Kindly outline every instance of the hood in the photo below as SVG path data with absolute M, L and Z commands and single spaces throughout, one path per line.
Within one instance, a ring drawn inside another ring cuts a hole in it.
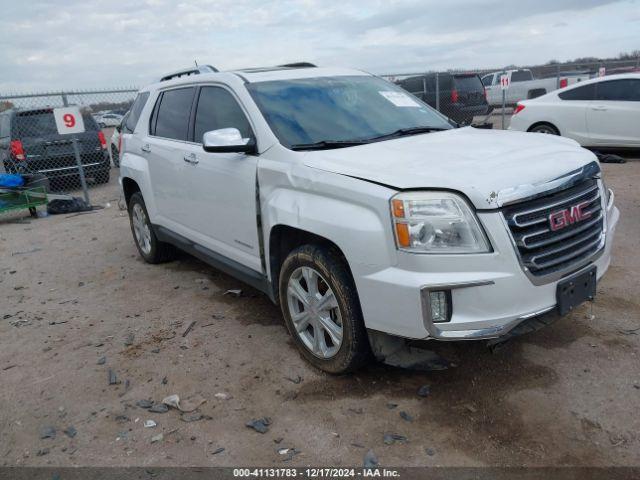
M 549 189 L 560 180 L 564 181 L 582 171 L 586 165 L 591 164 L 591 171 L 599 172 L 595 155 L 579 146 L 574 140 L 556 136 L 509 131 L 478 129 L 467 127 L 458 129 L 412 136 L 347 148 L 306 152 L 303 162 L 309 167 L 383 184 L 399 190 L 410 189 L 445 189 L 463 192 L 478 209 L 495 208 Z

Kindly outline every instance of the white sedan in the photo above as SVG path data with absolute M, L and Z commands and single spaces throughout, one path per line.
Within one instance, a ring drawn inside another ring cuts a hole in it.
M 111 113 L 107 113 L 102 115 L 96 119 L 98 123 L 101 128 L 110 127 L 114 127 L 120 124 L 122 120 L 123 116 L 118 114 Z
M 640 147 L 640 73 L 632 73 L 602 77 L 578 83 L 534 99 L 518 102 L 511 120 L 509 130 L 515 130 L 560 135 L 571 138 L 586 147 L 627 147 L 636 148 Z

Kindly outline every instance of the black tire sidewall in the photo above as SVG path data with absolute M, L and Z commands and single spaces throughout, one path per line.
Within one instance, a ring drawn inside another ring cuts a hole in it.
M 329 248 L 316 245 L 306 245 L 291 252 L 282 265 L 279 282 L 279 298 L 285 323 L 299 350 L 305 359 L 318 368 L 328 373 L 339 374 L 352 371 L 362 365 L 369 351 L 369 347 L 356 290 L 347 268 Z M 342 319 L 343 333 L 343 339 L 338 353 L 329 359 L 318 358 L 303 344 L 296 331 L 289 312 L 287 297 L 287 289 L 289 278 L 296 269 L 304 266 L 311 267 L 319 273 L 328 284 L 334 293 L 336 298 Z

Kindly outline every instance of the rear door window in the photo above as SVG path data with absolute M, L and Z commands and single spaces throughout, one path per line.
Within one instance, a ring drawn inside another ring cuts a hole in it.
M 593 100 L 595 97 L 595 84 L 592 83 L 559 93 L 558 95 L 562 100 L 579 101 L 579 100 L 586 101 Z
M 531 71 L 523 70 L 516 70 L 518 71 L 513 71 L 511 75 L 511 83 L 521 82 L 526 81 L 532 80 L 533 78 L 532 73 Z
M 195 88 L 192 87 L 169 90 L 163 92 L 162 96 L 158 101 L 155 122 L 155 128 L 153 132 L 155 136 L 178 140 L 187 141 L 189 123 Z
M 138 94 L 131 107 L 129 111 L 130 112 L 125 123 L 124 124 L 124 128 L 128 133 L 132 133 L 134 131 L 140 115 L 149 97 L 149 92 L 145 92 Z
M 640 101 L 640 80 L 632 79 L 622 79 L 620 80 L 614 80 L 597 83 L 596 92 L 596 99 L 603 101 Z
M 242 109 L 230 92 L 222 87 L 202 87 L 199 96 L 196 111 L 194 133 L 194 141 L 201 144 L 204 133 L 210 131 L 225 128 L 235 128 L 239 130 L 243 138 L 247 138 L 252 136 L 250 125 Z

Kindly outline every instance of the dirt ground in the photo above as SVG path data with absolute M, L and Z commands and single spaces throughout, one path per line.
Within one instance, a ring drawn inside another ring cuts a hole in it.
M 382 466 L 583 465 L 640 465 L 640 236 L 640 161 L 603 165 L 607 184 L 614 188 L 621 213 L 612 267 L 598 287 L 598 299 L 544 330 L 512 341 L 493 354 L 483 343 L 437 344 L 437 348 L 458 366 L 441 372 L 415 373 L 375 364 L 356 374 L 336 378 L 312 369 L 297 353 L 285 329 L 279 311 L 264 295 L 188 256 L 158 267 L 142 263 L 134 246 L 126 213 L 118 209 L 117 169 L 110 184 L 91 190 L 93 202 L 108 207 L 93 213 L 33 219 L 0 220 L 0 459 L 1 465 L 110 466 L 362 465 L 364 454 L 372 448 Z M 152 413 L 135 405 L 141 399 L 160 401 L 169 394 L 205 397 L 196 420 L 173 409 L 166 413 Z M 269 432 L 262 434 L 244 426 L 249 420 L 270 417 Z M 403 435 L 408 441 L 388 445 L 383 442 L 384 433 Z M 421 385 L 429 385 L 432 393 L 424 399 L 415 394 Z M 55 428 L 55 438 L 41 438 L 47 427 Z M 229 289 L 243 289 L 241 298 L 224 294 Z M 156 428 L 144 428 L 145 420 L 155 420 Z M 116 384 L 109 385 L 109 372 L 116 376 Z M 404 420 L 399 412 L 407 412 L 413 421 Z M 163 439 L 152 443 L 152 437 L 162 433 Z M 182 336 L 192 321 L 196 326 Z

